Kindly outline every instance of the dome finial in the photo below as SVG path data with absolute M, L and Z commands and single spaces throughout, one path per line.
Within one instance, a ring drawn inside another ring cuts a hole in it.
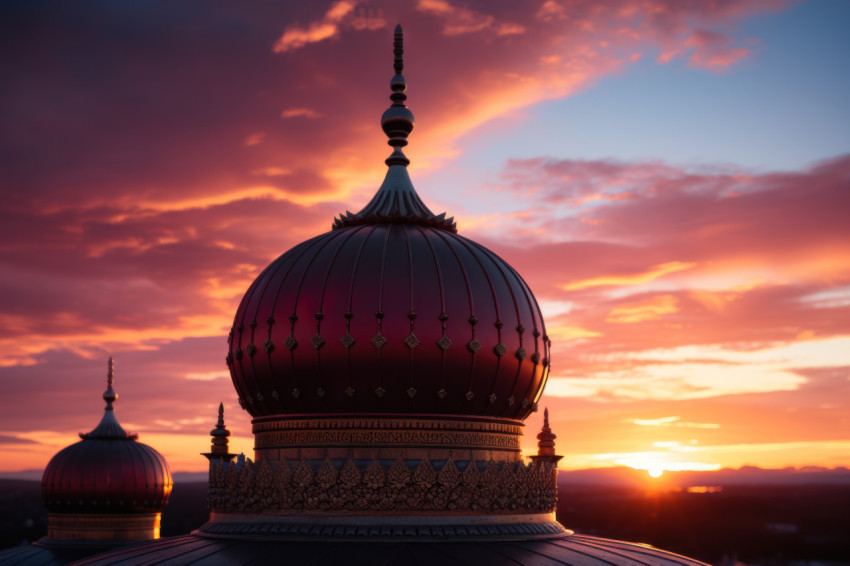
M 404 154 L 401 148 L 407 145 L 407 138 L 414 128 L 415 122 L 412 112 L 405 106 L 406 94 L 406 81 L 402 75 L 403 67 L 403 29 L 397 24 L 394 33 L 394 69 L 395 73 L 390 82 L 392 92 L 390 96 L 392 104 L 381 116 L 381 127 L 389 139 L 388 144 L 394 148 L 392 154 L 384 161 L 389 167 L 382 185 L 367 205 L 357 213 L 346 212 L 333 220 L 333 230 L 364 224 L 385 223 L 395 223 L 416 224 L 438 228 L 457 233 L 457 228 L 453 217 L 446 218 L 446 213 L 435 215 L 424 203 L 415 191 L 407 170 L 410 161 Z
M 117 400 L 118 396 L 113 389 L 114 379 L 114 361 L 112 355 L 108 359 L 107 389 L 103 394 L 103 398 L 107 404 L 105 410 L 110 411 L 114 410 L 112 404 Z
M 225 427 L 224 416 L 224 411 L 223 402 L 220 402 L 220 404 L 218 412 L 218 421 L 216 425 L 216 429 L 224 429 Z
M 226 463 L 231 461 L 237 455 L 229 453 L 229 442 L 228 437 L 232 434 L 226 427 L 224 419 L 224 410 L 223 403 L 220 403 L 218 410 L 218 420 L 215 427 L 210 433 L 211 439 L 212 437 L 210 452 L 202 454 L 212 462 L 221 462 Z
M 392 78 L 390 84 L 392 92 L 390 96 L 392 103 L 389 109 L 384 112 L 381 119 L 381 127 L 389 138 L 388 144 L 394 148 L 393 153 L 385 162 L 388 166 L 395 165 L 407 166 L 410 162 L 401 149 L 408 144 L 407 138 L 414 128 L 415 122 L 413 114 L 404 104 L 407 97 L 405 93 L 406 89 L 406 79 L 402 76 L 403 66 L 403 31 L 400 25 L 397 25 L 394 32 L 394 68 L 395 74 Z
M 114 361 L 112 355 L 108 359 L 107 388 L 102 397 L 106 403 L 106 405 L 103 416 L 99 424 L 89 433 L 81 433 L 80 437 L 84 439 L 103 438 L 118 438 L 123 439 L 136 440 L 137 434 L 128 434 L 119 423 L 116 418 L 114 411 L 113 404 L 117 399 L 119 395 L 113 390 L 114 378 Z
M 396 75 L 401 75 L 403 68 L 403 30 L 401 25 L 398 23 L 394 30 L 394 68 Z
M 556 463 L 563 457 L 556 454 L 555 449 L 555 439 L 558 437 L 553 433 L 549 423 L 548 406 L 544 410 L 544 421 L 540 432 L 537 436 L 538 442 L 538 454 L 531 456 L 532 460 L 537 461 L 548 461 Z

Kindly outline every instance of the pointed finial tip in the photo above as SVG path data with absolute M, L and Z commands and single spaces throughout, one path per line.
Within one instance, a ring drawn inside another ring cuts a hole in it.
M 394 29 L 395 33 L 402 33 L 403 31 L 403 29 L 400 23 L 398 23 L 395 27 Z
M 114 361 L 112 356 L 109 356 L 108 361 L 107 388 L 102 397 L 107 403 L 106 410 L 112 410 L 112 403 L 117 400 L 118 396 L 113 390 L 114 378 Z

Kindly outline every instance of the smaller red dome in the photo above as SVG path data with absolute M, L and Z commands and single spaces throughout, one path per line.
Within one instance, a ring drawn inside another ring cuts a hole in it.
M 81 441 L 65 448 L 55 455 L 47 465 L 42 478 L 42 494 L 45 505 L 50 513 L 158 513 L 166 505 L 173 486 L 173 481 L 167 462 L 161 454 L 151 447 L 137 441 L 137 435 L 127 433 L 116 419 L 112 405 L 118 396 L 113 390 L 113 365 L 110 357 L 107 391 L 102 395 L 107 404 L 102 420 L 90 433 L 80 435 Z

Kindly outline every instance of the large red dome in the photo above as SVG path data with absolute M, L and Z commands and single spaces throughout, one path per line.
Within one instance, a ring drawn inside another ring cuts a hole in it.
M 342 227 L 297 245 L 274 261 L 251 285 L 237 310 L 231 335 L 228 361 L 240 401 L 252 416 L 313 413 L 411 413 L 454 414 L 522 418 L 530 413 L 542 389 L 548 367 L 548 342 L 541 314 L 531 291 L 515 270 L 490 250 L 443 227 L 430 226 L 409 220 L 405 222 L 364 222 Z
M 452 218 L 433 214 L 417 195 L 406 169 L 409 161 L 402 151 L 415 124 L 412 112 L 405 105 L 401 28 L 396 28 L 394 42 L 394 75 L 390 82 L 392 104 L 380 121 L 394 151 L 385 162 L 389 167 L 383 184 L 365 208 L 356 214 L 347 212 L 334 220 L 333 231 L 299 244 L 270 264 L 251 285 L 239 305 L 229 339 L 228 366 L 242 406 L 254 417 L 327 414 L 424 414 L 523 419 L 534 410 L 548 374 L 549 344 L 540 310 L 529 288 L 513 268 L 488 249 L 458 234 Z

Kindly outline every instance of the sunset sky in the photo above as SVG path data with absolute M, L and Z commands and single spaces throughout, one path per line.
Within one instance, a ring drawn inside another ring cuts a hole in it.
M 388 103 L 393 25 L 404 25 L 409 104 L 418 122 L 407 149 L 414 185 L 433 211 L 455 216 L 460 233 L 494 249 L 524 276 L 541 304 L 553 345 L 552 374 L 544 395 L 565 469 L 623 465 L 655 470 L 850 465 L 850 14 L 850 1 L 713 0 L 345 1 L 333 2 L 162 2 L 5 3 L 0 14 L 0 368 L 0 472 L 43 468 L 52 455 L 100 420 L 108 355 L 116 357 L 117 415 L 122 424 L 165 455 L 173 471 L 202 471 L 219 400 L 223 401 L 236 450 L 251 454 L 250 418 L 239 408 L 225 363 L 226 335 L 241 296 L 263 267 L 291 246 L 330 228 L 333 215 L 362 207 L 381 183 L 389 150 L 378 120 Z M 532 450 L 541 415 L 529 418 L 524 448 Z

